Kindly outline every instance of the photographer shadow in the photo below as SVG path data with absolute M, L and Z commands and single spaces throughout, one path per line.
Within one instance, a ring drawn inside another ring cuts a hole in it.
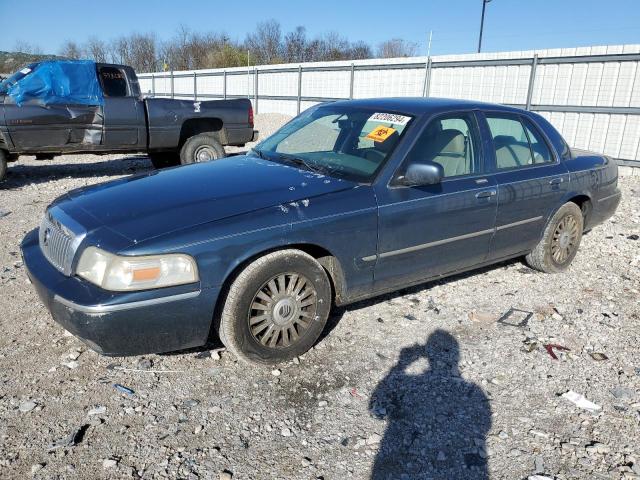
M 398 362 L 378 385 L 371 398 L 369 408 L 375 417 L 387 419 L 387 427 L 372 470 L 372 480 L 419 479 L 468 479 L 481 480 L 489 478 L 487 465 L 486 440 L 491 424 L 491 410 L 488 399 L 480 387 L 463 379 L 458 371 L 459 347 L 457 340 L 445 330 L 438 330 L 432 333 L 424 345 L 417 344 L 402 350 Z

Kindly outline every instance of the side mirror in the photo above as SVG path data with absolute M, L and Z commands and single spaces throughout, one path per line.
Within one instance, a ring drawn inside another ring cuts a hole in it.
M 405 186 L 419 186 L 432 185 L 440 183 L 444 176 L 444 169 L 440 164 L 433 162 L 426 163 L 412 163 L 407 169 L 403 177 L 400 179 L 400 183 Z

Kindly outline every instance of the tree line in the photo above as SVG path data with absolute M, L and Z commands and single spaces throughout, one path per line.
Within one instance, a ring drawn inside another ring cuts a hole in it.
M 371 58 L 389 58 L 415 56 L 419 50 L 417 44 L 396 38 L 380 43 L 375 49 L 363 41 L 351 41 L 339 33 L 333 32 L 314 37 L 308 35 L 305 27 L 300 26 L 289 32 L 284 32 L 277 20 L 268 20 L 261 23 L 241 41 L 234 40 L 224 33 L 212 32 L 195 32 L 183 26 L 168 40 L 160 41 L 154 33 L 134 33 L 108 41 L 95 37 L 89 38 L 86 42 L 66 41 L 59 52 L 60 56 L 71 59 L 89 59 L 99 62 L 131 65 L 139 72 L 217 68 L 227 68 L 251 65 L 256 65 L 366 59 Z M 28 53 L 38 53 L 39 49 L 20 43 L 21 50 L 32 49 Z

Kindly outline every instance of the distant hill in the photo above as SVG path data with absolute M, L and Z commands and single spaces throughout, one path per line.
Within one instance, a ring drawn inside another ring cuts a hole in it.
M 0 51 L 0 74 L 9 74 L 14 72 L 26 63 L 54 58 L 62 58 L 55 55 L 46 55 L 32 54 L 17 52 L 10 52 Z

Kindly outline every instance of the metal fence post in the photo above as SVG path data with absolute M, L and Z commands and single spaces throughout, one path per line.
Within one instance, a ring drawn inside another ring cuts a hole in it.
M 298 80 L 297 101 L 297 114 L 300 114 L 301 110 L 302 88 L 302 65 L 299 65 L 298 72 Z
M 171 97 L 173 100 L 175 96 L 174 87 L 174 73 L 172 69 L 170 72 L 170 83 L 171 93 Z
M 223 75 L 223 97 L 226 101 L 227 97 L 227 72 L 228 71 L 224 70 Z
M 350 87 L 349 98 L 351 99 L 355 98 L 353 97 L 354 91 L 354 78 L 355 70 L 354 63 L 351 63 L 350 78 Z
M 155 75 L 153 73 L 151 78 L 152 80 L 152 94 L 154 98 L 156 94 L 155 78 Z
M 430 91 L 430 85 L 432 66 L 432 61 L 431 57 L 428 57 L 427 61 L 425 64 L 425 75 L 423 89 L 423 97 L 429 97 Z
M 193 76 L 194 100 L 194 102 L 197 102 L 197 97 L 198 99 L 197 92 L 197 73 L 198 72 L 194 71 Z
M 255 114 L 258 114 L 258 97 L 259 99 L 258 92 L 258 69 L 254 67 L 254 110 Z
M 532 60 L 531 68 L 528 87 L 526 103 L 526 110 L 531 110 L 532 102 L 533 91 L 535 82 L 537 65 L 538 63 L 538 56 L 539 55 L 535 54 Z

